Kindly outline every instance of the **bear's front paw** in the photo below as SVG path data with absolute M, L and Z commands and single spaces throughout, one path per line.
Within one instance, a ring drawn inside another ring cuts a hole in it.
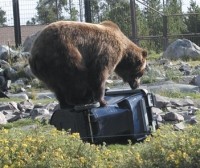
M 107 102 L 105 100 L 101 100 L 100 102 L 100 106 L 103 107 L 107 105 Z

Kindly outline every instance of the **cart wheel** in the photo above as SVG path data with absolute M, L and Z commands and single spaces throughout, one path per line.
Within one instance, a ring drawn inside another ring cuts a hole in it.
M 94 108 L 100 107 L 100 103 L 99 102 L 95 102 L 91 104 L 78 105 L 74 106 L 75 111 L 80 111 L 89 109 Z

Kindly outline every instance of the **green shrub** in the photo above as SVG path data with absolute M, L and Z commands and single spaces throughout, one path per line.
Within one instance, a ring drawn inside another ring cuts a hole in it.
M 106 168 L 110 167 L 126 168 L 152 168 L 191 167 L 198 167 L 200 164 L 200 130 L 199 128 L 200 124 L 190 126 L 188 125 L 184 131 L 174 131 L 172 124 L 163 126 L 150 136 L 149 135 L 144 142 L 132 144 L 130 140 L 128 145 L 105 145 L 107 144 L 99 145 L 90 144 L 80 140 L 79 134 L 75 133 L 71 134 L 65 131 L 59 131 L 49 125 L 45 126 L 38 125 L 38 127 L 34 129 L 30 129 L 26 131 L 18 128 L 6 129 L 0 130 L 0 166 L 5 168 L 10 167 L 20 168 L 27 167 L 33 168 L 40 167 L 45 167 L 52 168 L 57 167 L 66 168 L 94 168 Z M 196 118 L 199 119 L 199 114 Z
M 161 71 L 162 71 L 160 67 L 155 68 L 157 69 L 151 68 L 147 71 L 145 73 L 142 77 L 141 79 L 141 83 L 145 84 L 150 83 L 154 83 L 158 81 L 157 77 L 160 77 Z M 159 68 L 159 72 L 158 70 Z
M 166 79 L 169 80 L 175 81 L 179 81 L 181 76 L 184 75 L 177 69 L 169 69 L 171 68 L 167 69 L 165 73 L 166 75 Z
M 176 98 L 184 98 L 189 97 L 193 99 L 200 99 L 200 94 L 197 92 L 182 92 L 179 90 L 160 90 L 153 92 L 155 93 L 165 97 Z
M 148 55 L 147 59 L 150 60 L 156 60 L 160 58 L 162 54 L 163 53 L 157 53 L 154 51 L 150 50 L 148 53 Z

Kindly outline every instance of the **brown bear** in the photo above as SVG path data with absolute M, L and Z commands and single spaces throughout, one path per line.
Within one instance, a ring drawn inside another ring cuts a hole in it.
M 58 21 L 46 26 L 41 32 L 36 39 L 31 50 L 31 54 L 29 62 L 33 74 L 46 84 L 55 94 L 62 108 L 79 104 L 91 103 L 95 101 L 100 102 L 101 106 L 107 105 L 104 99 L 105 84 L 110 74 L 114 71 L 126 82 L 128 82 L 131 88 L 134 89 L 138 87 L 139 83 L 139 78 L 143 75 L 146 65 L 147 52 L 135 44 L 124 35 L 116 24 L 110 21 L 105 21 L 99 24 L 95 24 L 70 21 Z

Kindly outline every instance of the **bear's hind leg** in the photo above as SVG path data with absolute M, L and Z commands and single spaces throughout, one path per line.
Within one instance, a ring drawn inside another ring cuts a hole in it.
M 102 107 L 105 106 L 106 106 L 107 102 L 104 99 L 105 91 L 105 87 L 106 81 L 108 74 L 106 70 L 104 71 L 99 74 L 98 75 L 97 71 L 91 71 L 94 73 L 90 74 L 90 85 L 93 91 L 95 100 L 99 102 Z
M 64 93 L 57 90 L 56 92 L 55 90 L 55 94 L 60 106 L 60 109 L 69 109 L 70 107 L 70 109 L 74 107 L 73 105 L 69 105 L 66 101 Z

